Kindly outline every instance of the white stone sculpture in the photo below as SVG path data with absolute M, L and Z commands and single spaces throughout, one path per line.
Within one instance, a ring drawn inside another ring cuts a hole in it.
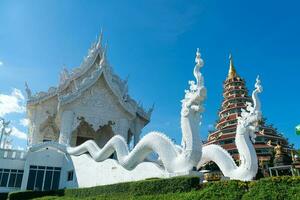
M 235 162 L 228 152 L 220 146 L 214 144 L 210 145 L 204 146 L 202 150 L 203 151 L 201 160 L 199 164 L 198 163 L 198 168 L 204 164 L 211 161 L 215 162 L 223 173 L 225 177 L 229 177 L 231 179 L 246 181 L 250 181 L 256 176 L 258 168 L 258 164 L 256 152 L 253 143 L 255 143 L 255 132 L 257 131 L 258 123 L 261 118 L 260 101 L 257 94 L 263 91 L 261 84 L 258 76 L 255 85 L 255 89 L 252 94 L 253 106 L 249 101 L 247 104 L 246 110 L 242 109 L 241 116 L 242 117 L 238 117 L 235 141 L 239 153 L 240 159 L 240 164 L 238 167 Z
M 101 150 L 97 144 L 94 141 L 90 140 L 76 147 L 68 147 L 67 150 L 70 155 L 77 156 L 85 156 L 84 153 L 89 153 L 96 162 L 108 162 L 107 159 L 115 152 L 119 164 L 128 171 L 133 170 L 140 164 L 145 164 L 144 160 L 149 154 L 153 152 L 157 153 L 162 163 L 164 169 L 171 174 L 184 174 L 194 170 L 199 162 L 202 154 L 201 150 L 202 146 L 199 134 L 199 125 L 201 117 L 200 115 L 203 111 L 202 103 L 206 97 L 206 90 L 203 83 L 203 78 L 200 69 L 203 65 L 203 60 L 201 59 L 199 50 L 198 48 L 196 55 L 196 64 L 194 70 L 194 75 L 196 79 L 196 85 L 194 81 L 189 81 L 190 89 L 185 91 L 185 97 L 182 101 L 181 118 L 181 126 L 183 139 L 182 140 L 182 146 L 175 145 L 168 137 L 158 132 L 151 132 L 143 137 L 137 144 L 132 151 L 128 151 L 128 144 L 122 136 L 117 135 L 110 139 Z

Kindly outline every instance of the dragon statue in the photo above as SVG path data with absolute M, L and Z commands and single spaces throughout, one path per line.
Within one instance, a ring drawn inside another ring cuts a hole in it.
M 228 152 L 221 147 L 215 144 L 204 146 L 202 149 L 202 156 L 201 160 L 198 165 L 198 169 L 199 168 L 206 163 L 212 161 L 216 163 L 226 178 L 227 177 L 233 179 L 245 181 L 250 181 L 256 176 L 258 168 L 257 157 L 255 149 L 252 143 L 255 143 L 255 131 L 257 131 L 257 125 L 261 117 L 260 102 L 258 97 L 258 93 L 261 93 L 263 89 L 260 83 L 259 77 L 257 77 L 255 85 L 255 89 L 252 94 L 253 106 L 251 102 L 247 102 L 246 110 L 242 109 L 241 115 L 242 116 L 238 117 L 236 133 L 235 142 L 239 153 L 240 159 L 240 164 L 238 167 L 235 162 Z
M 143 137 L 137 144 L 132 151 L 129 151 L 128 146 L 125 140 L 122 136 L 118 135 L 115 136 L 110 139 L 103 148 L 100 148 L 94 141 L 90 140 L 76 147 L 68 147 L 67 150 L 70 155 L 78 156 L 85 153 L 89 153 L 94 160 L 98 162 L 106 160 L 114 153 L 116 153 L 118 163 L 126 169 L 131 170 L 144 161 L 150 153 L 154 152 L 158 154 L 160 160 L 163 166 L 168 173 L 178 173 L 187 172 L 195 170 L 197 165 L 200 161 L 202 154 L 202 143 L 199 134 L 199 125 L 201 118 L 200 114 L 204 110 L 202 106 L 203 102 L 206 97 L 206 90 L 204 86 L 204 81 L 200 69 L 204 64 L 202 58 L 201 60 L 199 49 L 197 49 L 195 62 L 194 75 L 196 79 L 196 83 L 193 81 L 189 81 L 190 88 L 185 91 L 185 97 L 182 101 L 181 118 L 182 142 L 182 146 L 175 145 L 168 137 L 158 132 L 151 132 Z

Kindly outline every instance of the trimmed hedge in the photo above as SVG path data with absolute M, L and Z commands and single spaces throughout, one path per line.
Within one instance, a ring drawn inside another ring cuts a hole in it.
M 8 193 L 0 193 L 0 200 L 6 200 L 8 196 Z
M 78 198 L 91 197 L 101 195 L 114 195 L 118 194 L 127 195 L 148 195 L 155 194 L 176 193 L 187 192 L 198 189 L 200 180 L 199 177 L 175 177 L 177 178 L 163 179 L 153 179 L 141 181 L 122 183 L 110 185 L 93 187 L 89 188 L 69 189 L 53 191 L 34 191 L 14 192 L 9 194 L 9 200 L 24 200 L 31 199 L 39 197 L 48 196 L 61 196 L 73 198 Z
M 198 195 L 198 199 L 235 199 L 240 200 L 247 191 L 248 188 L 247 183 L 248 182 L 244 182 L 234 180 L 228 181 L 209 182 L 203 185 L 203 187 L 200 191 L 196 191 L 198 192 L 197 197 Z
M 254 199 L 259 200 L 266 200 L 291 199 L 295 199 L 300 200 L 300 177 L 291 177 L 284 176 L 280 177 L 274 177 L 265 179 L 261 179 L 258 181 L 254 181 L 249 183 L 249 192 L 248 192 L 243 196 L 243 200 L 250 200 Z
M 123 183 L 112 185 L 81 189 L 72 189 L 62 190 L 59 192 L 52 192 L 52 194 L 46 194 L 46 192 L 23 192 L 13 193 L 9 195 L 10 199 L 20 199 L 24 200 L 32 198 L 38 200 L 71 200 L 75 199 L 80 200 L 153 200 L 190 200 L 194 199 L 199 200 L 208 200 L 212 199 L 217 200 L 251 200 L 255 199 L 262 200 L 300 200 L 300 177 L 278 177 L 266 178 L 250 182 L 232 181 L 225 181 L 211 182 L 199 185 L 199 178 L 195 177 L 179 177 L 181 178 L 164 179 L 150 180 L 126 183 Z

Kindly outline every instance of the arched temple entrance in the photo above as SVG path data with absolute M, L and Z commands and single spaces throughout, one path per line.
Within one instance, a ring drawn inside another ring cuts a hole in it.
M 96 136 L 95 132 L 92 125 L 87 122 L 86 122 L 84 117 L 77 117 L 77 121 L 78 119 L 80 121 L 78 126 L 77 127 L 72 133 L 72 137 L 71 146 L 77 146 L 83 143 L 88 140 L 95 140 Z
M 108 121 L 108 123 L 102 126 L 98 126 L 100 127 L 95 131 L 92 124 L 90 124 L 86 121 L 84 117 L 79 117 L 76 119 L 80 121 L 78 126 L 77 127 L 72 133 L 71 146 L 77 146 L 83 143 L 88 140 L 94 140 L 101 149 L 114 135 L 115 135 L 112 129 L 112 127 L 115 123 L 111 121 Z
M 116 124 L 115 123 L 111 121 L 108 121 L 108 123 L 102 126 L 99 126 L 98 130 L 96 132 L 96 136 L 95 141 L 101 149 L 114 135 L 115 135 L 112 129 L 112 125 Z

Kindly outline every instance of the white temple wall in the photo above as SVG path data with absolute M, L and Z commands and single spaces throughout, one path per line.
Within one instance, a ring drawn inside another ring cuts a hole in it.
M 76 174 L 73 161 L 70 155 L 69 154 L 65 154 L 65 158 L 63 162 L 62 172 L 60 184 L 60 188 L 78 188 L 77 174 Z M 67 179 L 69 170 L 70 171 L 73 171 L 73 180 L 68 181 Z
M 65 154 L 57 150 L 49 148 L 47 148 L 40 151 L 32 152 L 28 151 L 27 157 L 24 168 L 24 173 L 22 183 L 21 190 L 26 190 L 29 173 L 30 165 L 43 166 L 61 167 L 62 171 L 60 177 L 60 186 L 64 185 L 65 179 L 65 174 L 63 168 L 65 166 L 63 166 L 65 158 Z
M 77 128 L 79 124 L 79 120 L 77 120 L 77 117 L 84 117 L 86 122 L 93 125 L 93 129 L 96 130 L 101 126 L 106 125 L 110 121 L 116 123 L 112 127 L 114 134 L 122 135 L 127 140 L 127 134 L 130 127 L 130 122 L 128 121 L 132 119 L 136 116 L 132 116 L 123 109 L 114 96 L 108 88 L 102 76 L 95 85 L 81 94 L 81 96 L 72 102 L 61 107 L 61 110 L 68 110 L 74 112 L 74 121 L 72 127 L 72 132 Z
M 16 169 L 23 170 L 25 161 L 24 160 L 10 159 L 0 159 L 0 168 L 9 169 Z
M 44 135 L 40 134 L 40 125 L 46 120 L 48 116 L 47 111 L 52 115 L 57 113 L 57 107 L 58 103 L 57 96 L 55 96 L 45 101 L 35 105 L 31 105 L 27 106 L 27 115 L 29 119 L 30 123 L 29 124 L 29 144 L 36 144 L 42 142 L 43 140 Z
M 67 110 L 65 111 L 63 111 L 61 118 L 61 123 L 59 141 L 60 144 L 70 144 L 72 129 L 73 126 L 75 113 L 73 111 Z

